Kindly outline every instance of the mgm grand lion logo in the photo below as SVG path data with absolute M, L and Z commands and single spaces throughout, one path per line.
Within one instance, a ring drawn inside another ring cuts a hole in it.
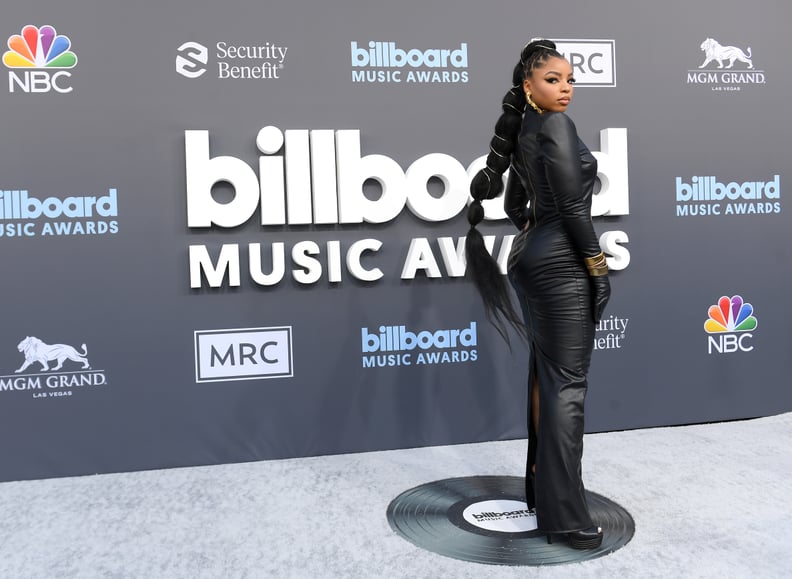
M 707 38 L 701 43 L 700 48 L 705 54 L 705 61 L 698 68 L 704 68 L 710 63 L 714 61 L 718 63 L 718 68 L 724 68 L 724 60 L 729 62 L 725 68 L 732 68 L 736 60 L 745 63 L 748 69 L 753 69 L 752 56 L 750 47 L 745 51 L 735 46 L 723 46 L 716 40 L 712 38 Z
M 27 336 L 17 346 L 19 352 L 24 354 L 25 360 L 19 369 L 15 370 L 15 373 L 21 373 L 31 365 L 35 363 L 40 363 L 42 371 L 55 371 L 61 369 L 63 364 L 67 359 L 81 364 L 83 369 L 89 369 L 90 365 L 87 359 L 87 349 L 85 344 L 81 345 L 82 353 L 78 352 L 74 347 L 64 344 L 47 344 L 35 337 Z M 50 361 L 57 361 L 57 365 L 51 368 L 49 366 Z

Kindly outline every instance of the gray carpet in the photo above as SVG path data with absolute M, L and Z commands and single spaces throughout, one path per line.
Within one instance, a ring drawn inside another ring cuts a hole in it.
M 565 566 L 511 567 L 476 564 L 445 557 L 417 548 L 391 531 L 385 515 L 389 502 L 403 491 L 433 480 L 474 475 L 521 475 L 525 440 L 288 460 L 0 484 L 0 578 L 101 577 L 170 578 L 340 577 L 449 578 L 509 577 L 584 578 L 761 578 L 792 577 L 792 452 L 792 413 L 778 416 L 739 422 L 587 435 L 585 441 L 584 478 L 588 488 L 621 504 L 635 517 L 636 535 L 626 547 L 600 559 Z

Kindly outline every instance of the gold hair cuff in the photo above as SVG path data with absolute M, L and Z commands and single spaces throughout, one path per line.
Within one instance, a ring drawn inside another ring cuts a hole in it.
M 599 253 L 599 254 L 593 257 L 587 257 L 583 259 L 590 275 L 593 276 L 600 276 L 607 275 L 609 270 L 608 269 L 607 262 L 603 251 Z

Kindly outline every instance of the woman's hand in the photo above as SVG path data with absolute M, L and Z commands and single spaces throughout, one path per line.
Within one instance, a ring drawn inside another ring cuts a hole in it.
M 597 323 L 601 320 L 604 310 L 610 298 L 611 290 L 608 275 L 591 276 L 590 278 L 593 289 L 593 312 L 594 322 Z

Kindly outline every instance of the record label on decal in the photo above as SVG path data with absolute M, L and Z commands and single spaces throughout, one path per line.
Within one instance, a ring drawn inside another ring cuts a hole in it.
M 600 495 L 587 491 L 586 496 L 592 518 L 603 530 L 603 543 L 595 549 L 579 550 L 570 547 L 565 535 L 554 535 L 553 544 L 548 544 L 546 534 L 537 530 L 536 513 L 526 505 L 524 479 L 520 477 L 494 476 L 480 476 L 440 480 L 425 484 L 403 492 L 390 503 L 387 512 L 389 523 L 396 532 L 417 546 L 439 554 L 463 560 L 489 564 L 512 565 L 550 565 L 576 562 L 601 557 L 620 548 L 630 541 L 634 533 L 634 520 L 624 508 Z
M 466 521 L 475 526 L 488 530 L 506 533 L 516 533 L 533 531 L 537 529 L 536 516 L 534 511 L 529 509 L 524 501 L 504 500 L 487 500 L 473 503 L 464 509 L 463 516 Z

